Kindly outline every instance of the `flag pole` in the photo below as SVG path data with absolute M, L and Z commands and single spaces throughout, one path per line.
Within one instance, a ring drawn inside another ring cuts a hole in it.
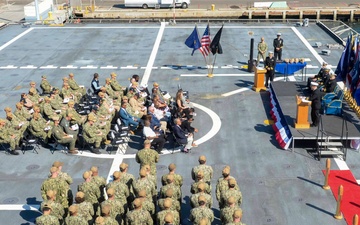
M 213 72 L 215 63 L 216 61 L 217 55 L 216 53 L 212 64 L 211 66 L 210 64 L 210 71 L 211 71 L 208 75 L 209 78 L 212 78 L 213 76 Z

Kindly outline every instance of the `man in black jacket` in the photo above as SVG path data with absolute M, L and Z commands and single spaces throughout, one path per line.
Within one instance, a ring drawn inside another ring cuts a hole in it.
M 277 33 L 277 38 L 274 39 L 273 44 L 275 56 L 275 60 L 280 60 L 281 62 L 282 53 L 283 43 L 283 39 L 281 37 L 281 33 Z
M 309 98 L 309 101 L 311 101 L 311 116 L 312 122 L 311 127 L 317 127 L 319 123 L 320 117 L 321 99 L 322 95 L 319 89 L 318 88 L 318 83 L 314 82 L 311 82 L 311 94 Z
M 276 60 L 273 56 L 273 52 L 269 52 L 269 56 L 265 59 L 266 78 L 265 87 L 268 88 L 269 82 L 269 78 L 271 82 L 273 81 L 275 72 Z

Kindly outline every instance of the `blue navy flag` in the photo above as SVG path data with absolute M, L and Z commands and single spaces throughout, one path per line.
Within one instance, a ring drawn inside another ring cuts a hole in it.
M 201 43 L 199 37 L 197 29 L 196 25 L 193 31 L 190 35 L 186 40 L 185 43 L 188 47 L 193 49 L 191 56 L 192 55 L 193 57 L 194 52 L 201 47 Z
M 337 73 L 337 80 L 340 81 L 345 81 L 347 75 L 349 71 L 348 70 L 350 58 L 352 43 L 351 44 L 352 36 L 353 35 L 349 36 L 347 42 L 346 47 L 345 47 L 343 52 L 336 69 L 335 72 L 336 75 Z
M 223 25 L 216 34 L 213 40 L 210 45 L 210 48 L 213 55 L 217 54 L 215 53 L 222 54 L 223 54 L 223 52 L 220 42 L 221 35 L 223 27 Z

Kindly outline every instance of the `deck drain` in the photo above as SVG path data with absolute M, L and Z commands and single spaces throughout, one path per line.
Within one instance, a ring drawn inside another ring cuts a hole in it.
M 9 197 L 11 198 L 7 198 L 2 201 L 2 203 L 7 204 L 14 204 L 20 201 L 19 200 L 19 199 L 15 197 Z
M 162 171 L 167 169 L 167 166 L 163 165 L 156 165 L 157 172 L 158 171 Z
M 36 170 L 40 168 L 40 166 L 35 164 L 33 164 L 26 167 L 26 169 L 30 171 Z

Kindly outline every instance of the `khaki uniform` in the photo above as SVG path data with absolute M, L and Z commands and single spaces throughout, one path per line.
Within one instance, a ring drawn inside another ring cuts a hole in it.
M 266 42 L 259 42 L 258 45 L 258 50 L 257 61 L 257 65 L 259 64 L 260 60 L 260 58 L 262 58 L 264 63 L 265 63 L 266 55 L 266 54 L 268 51 L 268 44 L 267 46 Z
M 69 144 L 69 150 L 73 150 L 75 148 L 76 138 L 68 137 L 66 138 L 63 136 L 67 135 L 63 130 L 63 128 L 62 127 L 58 125 L 59 126 L 54 126 L 52 130 L 52 133 L 60 144 Z
M 151 169 L 151 172 L 149 172 L 153 175 L 156 175 L 156 164 L 159 160 L 159 153 L 152 149 L 143 149 L 139 151 L 138 151 L 136 155 L 136 162 L 138 162 L 139 163 L 141 168 L 145 165 L 150 165 Z

